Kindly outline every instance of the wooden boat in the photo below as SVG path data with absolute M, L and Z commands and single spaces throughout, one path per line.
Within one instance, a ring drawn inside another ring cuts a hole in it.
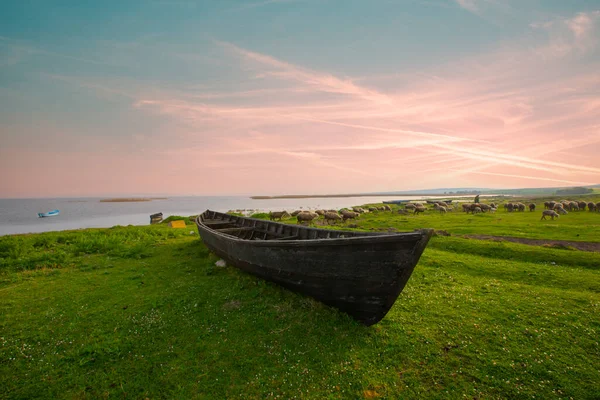
M 429 240 L 433 230 L 427 229 L 404 233 L 382 233 L 320 229 L 297 225 L 292 225 L 225 214 L 207 210 L 195 220 L 200 235 L 206 246 L 233 266 L 297 292 L 310 296 L 328 305 L 335 307 L 368 326 L 377 323 L 387 314 L 406 284 Z
M 42 218 L 43 217 L 48 217 L 55 216 L 59 215 L 60 211 L 58 210 L 54 210 L 44 213 L 38 213 L 38 217 Z
M 150 223 L 153 224 L 161 222 L 163 218 L 163 216 L 162 212 L 158 213 L 157 213 L 150 215 Z

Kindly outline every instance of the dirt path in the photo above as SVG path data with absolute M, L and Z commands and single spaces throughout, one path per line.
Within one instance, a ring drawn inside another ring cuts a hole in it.
M 462 237 L 481 240 L 504 241 L 536 246 L 558 247 L 556 248 L 565 247 L 571 247 L 582 251 L 595 252 L 600 252 L 600 242 L 590 242 L 568 241 L 559 240 L 537 239 L 520 238 L 503 236 L 479 235 L 462 235 Z

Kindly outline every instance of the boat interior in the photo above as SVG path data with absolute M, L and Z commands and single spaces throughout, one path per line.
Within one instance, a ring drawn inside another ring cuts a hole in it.
M 373 233 L 363 232 L 354 232 L 312 228 L 301 225 L 291 225 L 275 222 L 242 217 L 211 211 L 207 211 L 198 217 L 198 222 L 217 232 L 246 240 L 299 240 L 322 239 L 330 239 L 369 236 L 375 235 Z

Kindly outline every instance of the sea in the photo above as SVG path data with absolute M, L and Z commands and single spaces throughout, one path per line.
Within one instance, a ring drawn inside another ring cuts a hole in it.
M 292 211 L 298 209 L 337 209 L 371 203 L 380 203 L 386 200 L 414 200 L 432 198 L 437 196 L 411 197 L 391 196 L 330 197 L 326 198 L 278 199 L 254 199 L 242 196 L 194 196 L 192 197 L 173 197 L 140 202 L 101 202 L 102 198 L 58 198 L 36 199 L 0 199 L 0 235 L 31 233 L 105 227 L 133 225 L 149 225 L 151 214 L 162 212 L 164 218 L 173 215 L 187 216 L 199 214 L 208 209 L 223 212 L 233 210 L 249 215 L 255 212 L 282 210 Z M 38 217 L 38 213 L 51 211 L 56 209 L 60 210 L 60 215 L 43 218 Z

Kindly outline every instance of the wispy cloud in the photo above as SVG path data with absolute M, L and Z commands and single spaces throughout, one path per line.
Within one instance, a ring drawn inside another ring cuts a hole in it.
M 588 39 L 594 27 L 595 22 L 600 16 L 600 11 L 596 11 L 587 13 L 583 12 L 578 14 L 574 17 L 565 21 L 570 30 L 574 33 L 576 39 L 581 41 Z
M 257 184 L 265 191 L 277 191 L 273 176 L 283 176 L 303 191 L 329 191 L 391 189 L 390 185 L 399 185 L 403 188 L 468 184 L 484 186 L 514 186 L 514 181 L 581 185 L 600 181 L 600 167 L 595 150 L 600 140 L 597 128 L 600 124 L 600 66 L 598 62 L 578 63 L 584 47 L 589 54 L 597 49 L 594 33 L 598 27 L 598 13 L 591 12 L 531 24 L 532 31 L 547 33 L 504 44 L 494 50 L 423 70 L 354 77 L 288 61 L 280 56 L 242 47 L 228 42 L 213 42 L 210 59 L 181 52 L 177 59 L 190 71 L 198 70 L 197 79 L 162 81 L 122 77 L 43 75 L 54 81 L 86 88 L 102 96 L 114 96 L 130 104 L 135 115 L 147 114 L 164 124 L 164 131 L 154 136 L 139 132 L 132 133 L 128 139 L 131 146 L 144 149 L 159 160 L 156 165 L 166 166 L 177 157 L 198 161 L 204 171 L 241 186 Z M 227 69 L 226 79 L 203 78 L 202 68 L 214 61 L 211 67 Z M 164 46 L 134 46 L 136 52 L 146 56 L 170 51 L 168 43 Z M 482 2 L 464 1 L 463 7 L 481 9 Z M 169 169 L 190 179 L 190 171 Z
M 346 79 L 341 79 L 331 74 L 320 73 L 306 68 L 299 67 L 264 54 L 247 50 L 226 42 L 217 42 L 218 44 L 249 61 L 253 61 L 272 69 L 266 70 L 262 70 L 260 76 L 265 77 L 270 76 L 279 79 L 288 79 L 297 81 L 308 85 L 314 90 L 331 93 L 356 96 L 366 100 L 372 101 L 383 104 L 392 104 L 393 100 L 388 96 L 375 90 L 362 87 L 355 84 L 350 80 Z
M 458 5 L 462 8 L 470 12 L 478 14 L 479 10 L 478 3 L 482 2 L 480 1 L 482 0 L 455 0 Z
M 553 175 L 557 178 L 539 176 L 545 180 L 559 182 L 582 182 L 563 178 L 576 173 L 600 174 L 600 167 L 580 165 L 576 162 L 560 162 L 539 158 L 560 150 L 565 145 L 545 146 L 545 153 L 537 152 L 535 146 L 528 151 L 516 141 L 514 147 L 510 141 L 504 144 L 492 135 L 488 141 L 473 137 L 463 136 L 466 130 L 472 130 L 498 120 L 498 133 L 504 136 L 523 129 L 544 129 L 551 119 L 540 119 L 537 114 L 541 105 L 563 104 L 563 85 L 584 86 L 597 79 L 596 74 L 575 83 L 571 78 L 562 82 L 548 81 L 523 87 L 514 75 L 502 76 L 503 63 L 469 76 L 469 80 L 440 79 L 438 74 L 432 83 L 419 81 L 414 84 L 424 92 L 415 97 L 410 93 L 384 93 L 376 89 L 358 85 L 355 81 L 297 66 L 268 55 L 244 49 L 229 43 L 218 44 L 241 58 L 244 63 L 256 63 L 255 69 L 263 79 L 295 81 L 303 88 L 317 93 L 342 95 L 348 99 L 337 103 L 335 108 L 324 107 L 322 102 L 309 106 L 298 104 L 285 107 L 220 107 L 184 102 L 166 102 L 162 100 L 146 100 L 136 103 L 141 107 L 152 105 L 160 108 L 165 113 L 193 119 L 198 116 L 204 121 L 210 116 L 241 118 L 255 123 L 292 126 L 301 121 L 312 124 L 345 128 L 357 131 L 378 133 L 385 136 L 377 139 L 370 134 L 367 144 L 353 145 L 343 138 L 337 146 L 307 147 L 316 153 L 378 150 L 423 149 L 430 158 L 451 156 L 471 174 L 481 174 L 484 167 L 509 166 Z M 589 100 L 579 98 L 570 100 L 574 106 L 560 118 L 582 118 L 575 116 L 581 107 L 596 108 Z M 283 146 L 276 149 L 265 147 L 264 151 L 276 151 L 286 155 L 285 146 L 294 146 L 288 139 Z M 409 126 L 419 124 L 429 128 L 424 130 L 402 128 L 397 125 Z M 535 77 L 537 65 L 533 58 L 530 73 Z M 497 92 L 508 80 L 514 85 Z M 395 127 L 381 126 L 381 117 Z M 538 155 L 530 156 L 517 154 L 524 152 Z M 351 122 L 356 118 L 362 119 L 363 123 Z M 505 49 L 497 57 L 507 56 Z M 473 161 L 480 166 L 468 167 Z M 537 133 L 530 132 L 532 137 L 538 138 Z M 492 150 L 482 147 L 485 142 Z M 552 134 L 546 133 L 548 139 L 552 140 Z M 495 63 L 501 58 L 491 58 Z
M 600 19 L 600 10 L 597 11 L 581 12 L 572 17 L 559 17 L 544 21 L 533 22 L 529 25 L 534 29 L 547 31 L 551 39 L 547 46 L 542 47 L 542 51 L 537 50 L 539 54 L 545 55 L 564 56 L 576 51 L 580 53 L 584 53 L 596 48 L 598 44 L 598 40 L 600 33 L 598 22 Z

